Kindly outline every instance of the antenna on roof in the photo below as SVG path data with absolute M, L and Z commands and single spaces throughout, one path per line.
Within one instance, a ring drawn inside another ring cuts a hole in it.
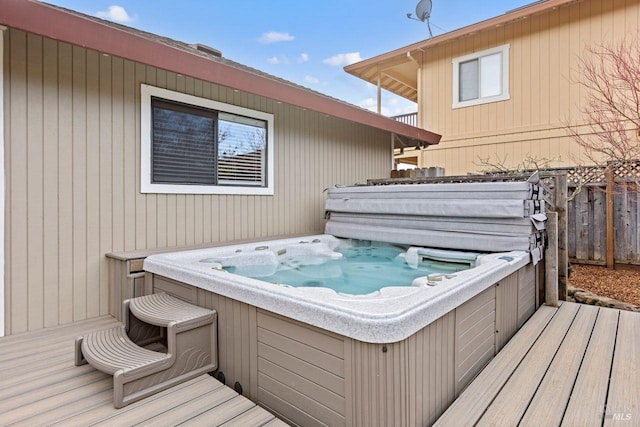
M 420 0 L 416 7 L 415 11 L 416 17 L 414 18 L 411 13 L 407 13 L 407 18 L 427 23 L 428 30 L 429 32 L 429 36 L 432 37 L 432 33 L 429 20 L 432 8 L 432 0 Z

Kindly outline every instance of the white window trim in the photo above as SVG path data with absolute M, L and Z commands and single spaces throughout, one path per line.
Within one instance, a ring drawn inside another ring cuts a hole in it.
M 454 109 L 506 100 L 510 99 L 509 84 L 509 56 L 510 44 L 504 45 L 459 57 L 452 59 L 453 69 L 453 101 L 452 108 Z M 486 56 L 502 52 L 502 92 L 500 95 L 464 101 L 459 101 L 459 64 L 465 62 Z
M 181 93 L 148 85 L 142 84 L 141 89 L 141 193 L 173 194 L 214 194 L 237 195 L 274 195 L 274 148 L 273 115 L 271 114 Z M 162 184 L 151 183 L 151 128 L 152 122 L 151 97 L 161 98 L 201 107 L 218 111 L 222 111 L 267 121 L 267 132 L 266 187 L 244 186 L 198 185 Z

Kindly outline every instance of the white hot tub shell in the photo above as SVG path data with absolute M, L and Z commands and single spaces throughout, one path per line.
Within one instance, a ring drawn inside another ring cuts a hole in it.
M 427 278 L 415 280 L 414 286 L 400 287 L 384 287 L 378 291 L 367 295 L 352 295 L 337 293 L 331 289 L 319 287 L 294 287 L 276 284 L 233 274 L 203 261 L 209 259 L 226 259 L 242 253 L 242 261 L 259 263 L 271 255 L 315 241 L 333 249 L 340 240 L 330 235 L 315 235 L 300 238 L 268 241 L 258 243 L 162 254 L 150 256 L 145 260 L 144 269 L 149 272 L 184 283 L 288 317 L 351 338 L 370 343 L 389 343 L 402 340 L 529 263 L 530 254 L 520 251 L 480 255 L 477 266 L 457 273 L 451 278 L 444 277 L 432 286 L 427 285 Z M 455 257 L 456 251 L 450 251 L 448 256 Z
M 148 292 L 167 292 L 191 302 L 218 311 L 219 375 L 231 386 L 238 382 L 246 396 L 293 425 L 428 425 L 436 419 L 537 308 L 536 287 L 537 270 L 530 261 L 530 254 L 518 251 L 483 255 L 474 268 L 458 272 L 450 279 L 443 278 L 436 286 L 425 285 L 426 279 L 417 279 L 414 286 L 385 288 L 368 295 L 346 295 L 324 288 L 282 286 L 222 271 L 202 259 L 217 259 L 237 253 L 263 252 L 265 246 L 276 253 L 304 242 L 319 241 L 331 246 L 336 239 L 328 234 L 156 255 L 145 259 L 145 286 Z

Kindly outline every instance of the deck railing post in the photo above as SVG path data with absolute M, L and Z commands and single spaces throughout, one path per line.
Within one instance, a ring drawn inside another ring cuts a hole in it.
M 606 238 L 607 242 L 606 251 L 606 263 L 608 269 L 615 269 L 615 241 L 614 218 L 614 194 L 615 178 L 613 170 L 614 169 L 609 168 L 605 171 L 606 183 Z
M 547 246 L 545 252 L 545 302 L 547 306 L 558 307 L 558 213 L 554 212 L 547 212 L 547 219 L 546 229 L 547 235 Z
M 558 281 L 558 296 L 560 300 L 566 300 L 567 294 L 568 264 L 568 232 L 567 234 L 568 222 L 567 214 L 568 208 L 568 194 L 567 173 L 564 171 L 555 174 L 554 181 L 555 186 L 554 190 L 555 196 L 555 211 L 557 214 L 557 238 L 558 246 L 557 251 L 558 261 L 557 265 Z

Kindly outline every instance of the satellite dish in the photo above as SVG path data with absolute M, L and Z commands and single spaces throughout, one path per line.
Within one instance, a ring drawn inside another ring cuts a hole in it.
M 417 5 L 415 11 L 417 19 L 423 22 L 427 21 L 430 17 L 431 12 L 432 8 L 432 0 L 421 0 Z
M 429 32 L 430 37 L 432 37 L 432 32 L 430 26 L 429 20 L 432 8 L 432 0 L 420 0 L 416 7 L 415 11 L 416 15 L 416 18 L 414 18 L 411 13 L 406 14 L 408 19 L 418 20 L 422 22 L 426 22 Z

